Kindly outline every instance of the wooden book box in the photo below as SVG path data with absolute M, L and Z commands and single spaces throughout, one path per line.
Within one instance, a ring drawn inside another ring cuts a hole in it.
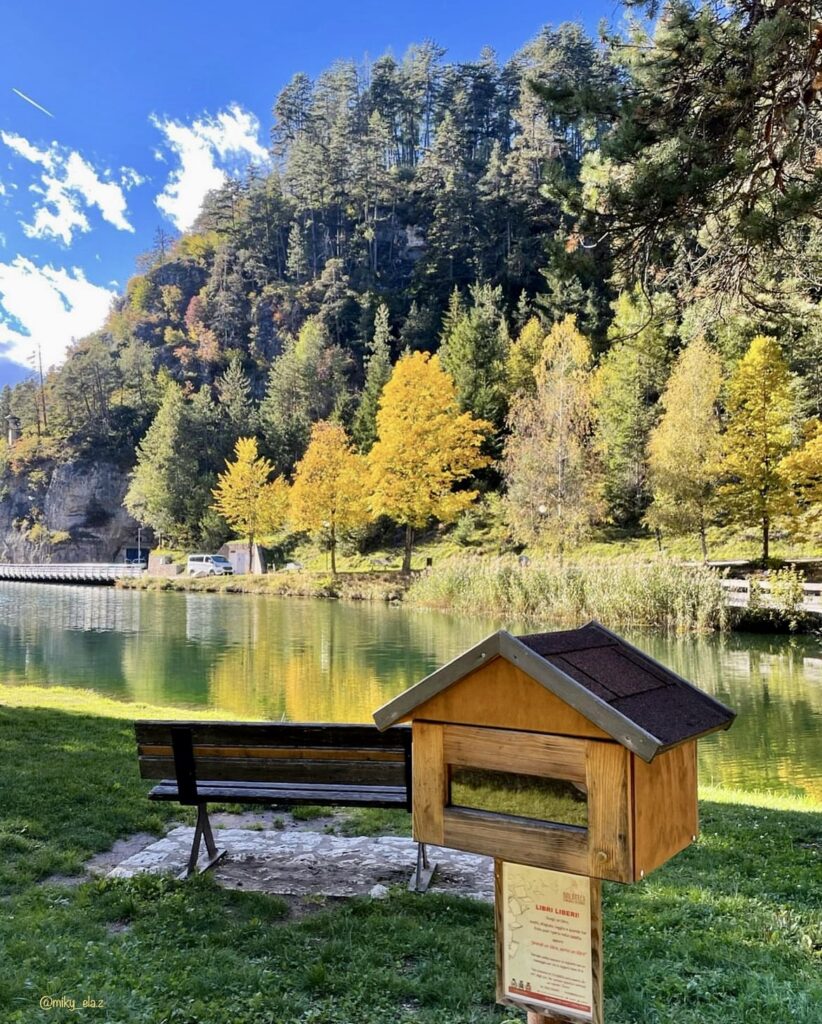
M 413 723 L 413 830 L 416 841 L 485 854 L 507 861 L 625 883 L 639 880 L 692 842 L 698 832 L 696 739 L 731 725 L 735 713 L 594 621 L 579 629 L 517 637 L 499 631 L 383 706 L 373 716 L 381 730 L 402 720 Z

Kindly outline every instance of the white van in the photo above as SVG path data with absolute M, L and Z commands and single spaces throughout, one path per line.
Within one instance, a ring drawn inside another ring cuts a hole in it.
M 218 554 L 193 554 L 188 556 L 186 570 L 187 575 L 191 576 L 206 575 L 229 575 L 234 574 L 234 569 L 228 559 Z

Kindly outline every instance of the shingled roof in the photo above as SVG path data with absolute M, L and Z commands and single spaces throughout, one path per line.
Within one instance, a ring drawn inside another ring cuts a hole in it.
M 591 622 L 581 628 L 514 637 L 502 629 L 375 711 L 374 719 L 381 730 L 408 716 L 412 711 L 494 657 L 505 658 L 649 763 L 657 753 L 730 726 L 736 713 L 598 623 Z

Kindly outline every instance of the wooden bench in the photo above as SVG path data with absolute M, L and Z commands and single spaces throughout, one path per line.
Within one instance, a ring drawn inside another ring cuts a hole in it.
M 151 800 L 174 801 L 197 808 L 197 819 L 189 862 L 183 878 L 197 868 L 202 838 L 209 858 L 200 870 L 206 870 L 222 858 L 226 851 L 217 849 L 206 806 L 215 802 L 391 808 L 412 810 L 411 729 L 400 725 L 381 732 L 373 725 L 327 724 L 137 721 L 135 727 L 141 778 L 161 780 L 148 794 Z M 416 868 L 408 887 L 422 892 L 427 888 L 434 870 L 423 844 L 418 844 Z

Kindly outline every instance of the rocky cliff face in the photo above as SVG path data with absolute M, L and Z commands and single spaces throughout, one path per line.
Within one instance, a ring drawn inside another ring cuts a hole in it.
M 3 482 L 3 495 L 0 501 L 0 562 L 67 562 L 116 561 L 126 546 L 136 546 L 137 524 L 121 505 L 129 483 L 127 472 L 110 463 L 78 461 L 44 467 L 35 474 L 8 475 Z

